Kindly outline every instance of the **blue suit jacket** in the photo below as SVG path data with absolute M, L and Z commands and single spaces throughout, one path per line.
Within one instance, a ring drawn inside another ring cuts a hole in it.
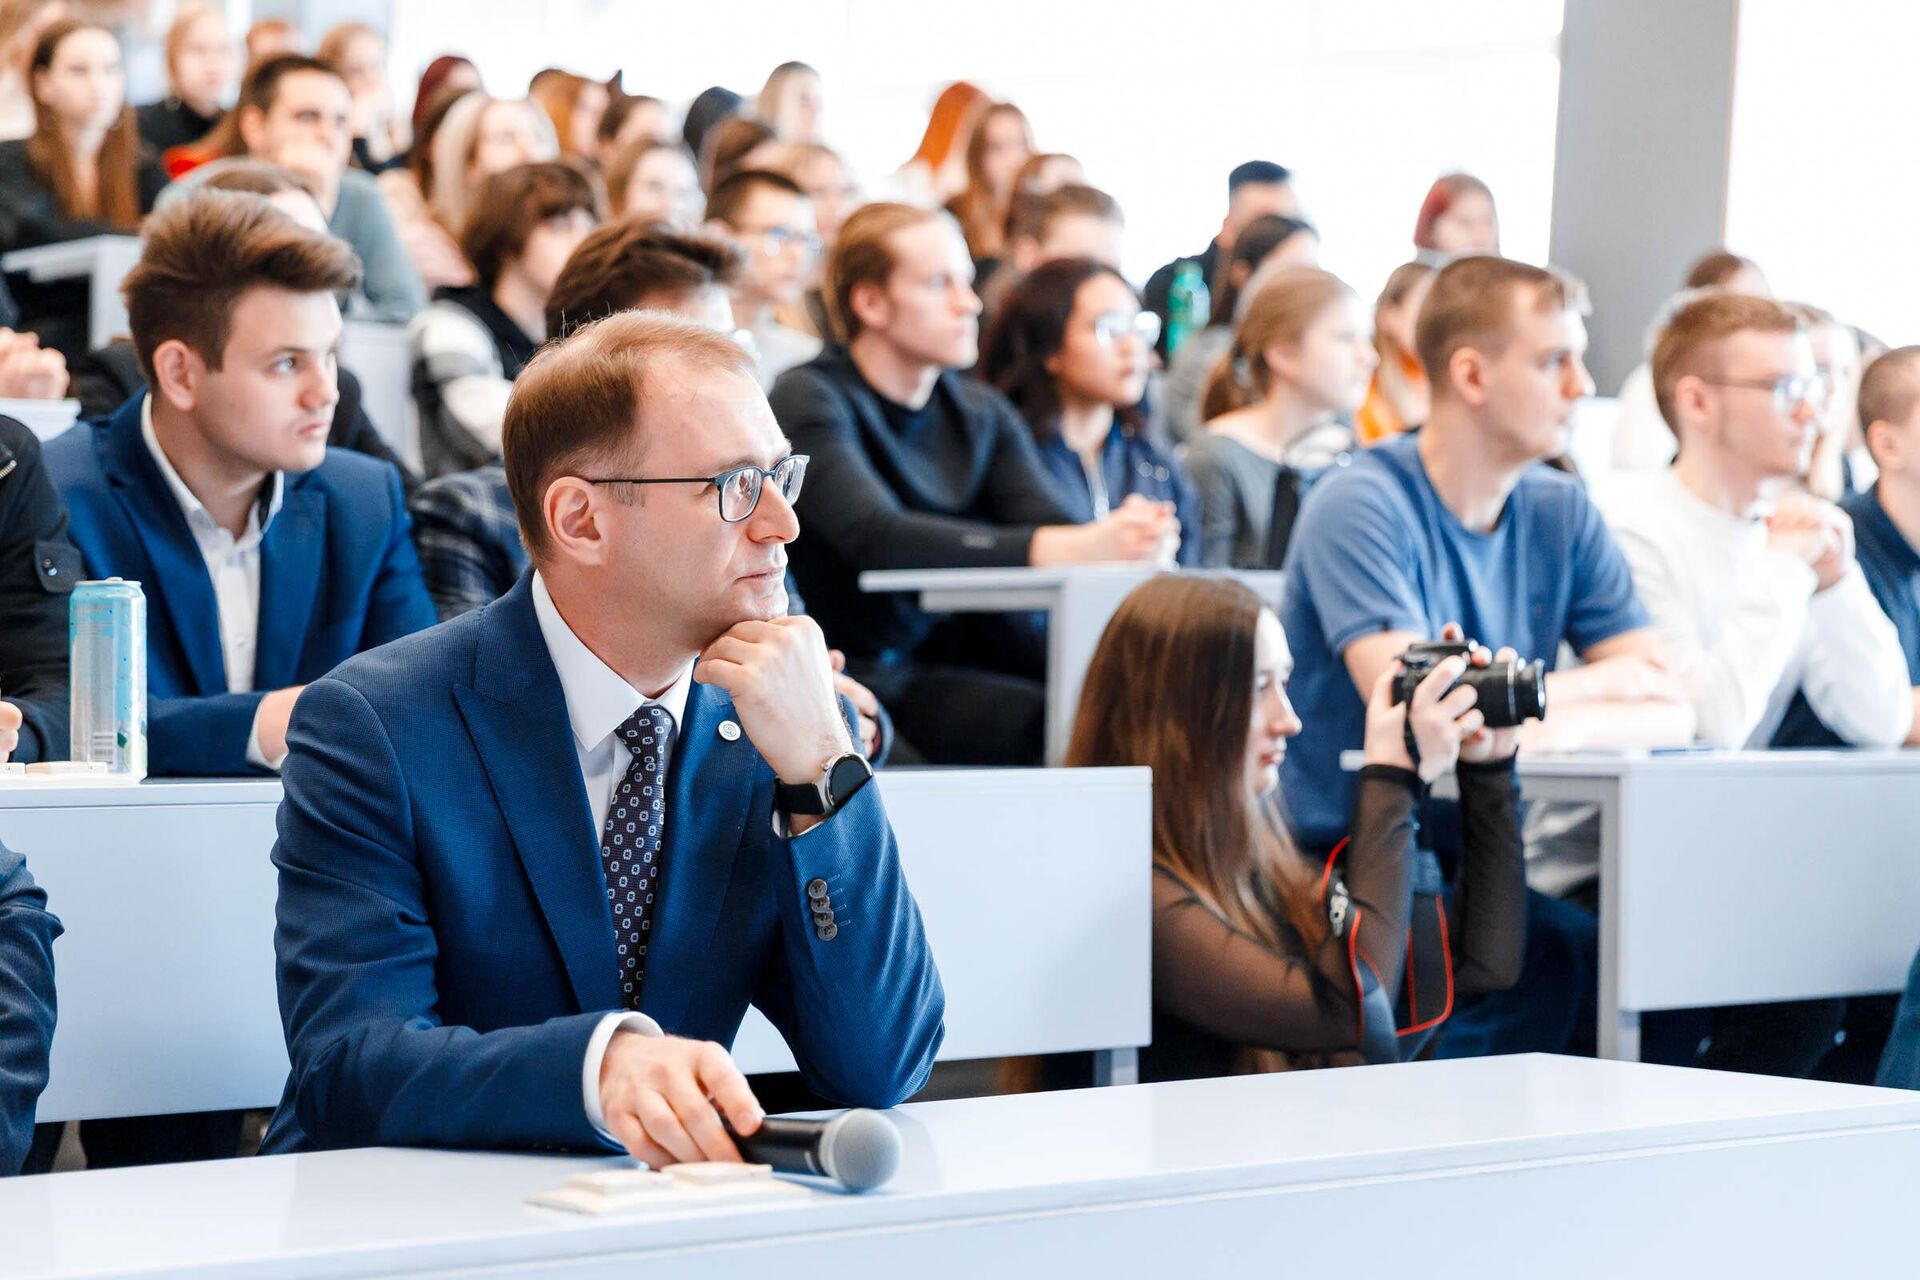
M 563 694 L 534 613 L 529 576 L 485 608 L 349 661 L 303 693 L 293 718 L 275 858 L 280 874 L 276 954 L 291 1075 L 262 1150 L 273 1152 L 372 1144 L 610 1149 L 584 1115 L 581 1078 L 589 1037 L 604 1013 L 621 1009 L 613 928 L 600 856 Z M 795 841 L 774 835 L 771 769 L 743 734 L 730 741 L 717 731 L 735 712 L 722 690 L 694 684 L 671 764 L 661 888 L 641 1007 L 669 1033 L 730 1045 L 750 1002 L 781 1030 L 812 1089 L 845 1104 L 890 1107 L 923 1086 L 943 1034 L 944 997 L 877 788 L 868 785 L 839 813 Z M 812 919 L 806 885 L 823 878 L 838 916 L 836 936 L 823 941 Z
M 399 477 L 392 466 L 357 454 L 330 449 L 319 468 L 286 476 L 283 504 L 262 538 L 259 623 L 253 693 L 229 694 L 213 586 L 183 513 L 146 446 L 140 429 L 143 392 L 106 419 L 82 424 L 46 445 L 45 466 L 70 511 L 70 539 L 80 547 L 90 577 L 117 576 L 141 582 L 148 603 L 149 767 L 154 774 L 231 775 L 256 771 L 245 760 L 253 719 L 264 692 L 313 681 L 353 654 L 432 625 L 436 617 L 421 576 Z
M 55 1025 L 55 997 L 52 943 L 63 932 L 59 921 L 46 911 L 46 897 L 28 874 L 21 856 L 0 845 L 0 1176 L 18 1172 L 32 1142 L 35 1104 L 48 1079 L 48 1058 Z

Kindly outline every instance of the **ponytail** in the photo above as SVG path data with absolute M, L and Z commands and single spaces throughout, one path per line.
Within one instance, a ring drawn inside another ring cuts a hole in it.
M 1246 378 L 1246 358 L 1241 352 L 1237 333 L 1235 341 L 1218 359 L 1209 372 L 1201 400 L 1199 418 L 1202 424 L 1254 402 L 1255 396 Z

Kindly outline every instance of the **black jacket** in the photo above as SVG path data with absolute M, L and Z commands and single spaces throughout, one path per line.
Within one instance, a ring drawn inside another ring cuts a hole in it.
M 68 538 L 66 512 L 43 467 L 38 442 L 30 430 L 11 418 L 0 417 L 0 697 L 20 707 L 24 718 L 18 744 L 10 759 L 21 762 L 67 759 L 69 752 L 68 607 L 73 584 L 83 576 L 81 554 Z
M 108 234 L 133 234 L 129 229 L 92 219 L 71 219 L 58 214 L 52 193 L 44 186 L 30 164 L 24 139 L 0 142 L 0 252 Z M 36 283 L 19 274 L 8 278 L 24 324 L 40 336 L 42 344 L 62 352 L 70 363 L 86 350 L 87 342 L 90 282 L 83 277 Z M 155 198 L 167 184 L 165 172 L 144 155 L 138 162 L 139 209 L 142 215 L 151 211 Z
M 121 340 L 89 352 L 70 365 L 72 387 L 70 394 L 81 401 L 83 419 L 103 418 L 110 415 L 134 395 L 148 390 L 132 342 Z M 339 396 L 328 441 L 330 446 L 365 454 L 391 463 L 398 469 L 406 493 L 411 496 L 420 479 L 391 449 L 365 412 L 362 388 L 356 376 L 342 367 L 338 372 Z
M 950 372 L 942 374 L 924 411 L 911 414 L 894 405 L 906 424 L 898 427 L 880 397 L 865 381 L 844 348 L 830 347 L 817 358 L 780 376 L 769 397 L 774 412 L 794 451 L 811 457 L 797 509 L 803 533 L 790 549 L 790 564 L 812 612 L 834 643 L 858 658 L 910 654 L 926 637 L 934 622 L 907 593 L 864 594 L 857 581 L 867 569 L 1025 566 L 1035 528 L 1075 523 L 1058 498 L 1024 421 L 1006 398 L 981 382 Z

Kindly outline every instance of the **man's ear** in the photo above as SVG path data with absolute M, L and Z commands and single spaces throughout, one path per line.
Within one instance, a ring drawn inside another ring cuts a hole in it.
M 556 557 L 582 565 L 604 565 L 610 558 L 611 550 L 604 505 L 613 499 L 603 486 L 593 486 L 579 476 L 559 476 L 549 483 L 542 500 L 542 516 L 547 526 L 548 536 Z
M 249 154 L 258 154 L 265 141 L 265 115 L 257 106 L 245 105 L 240 108 L 237 122 L 241 139 Z
M 869 329 L 883 331 L 889 326 L 893 317 L 893 309 L 885 288 L 872 282 L 862 282 L 853 286 L 848 296 L 849 306 L 863 331 Z
M 1877 467 L 1883 472 L 1899 472 L 1906 469 L 1904 439 L 1894 424 L 1884 419 L 1876 419 L 1865 428 L 1863 435 L 1869 452 Z
M 1447 374 L 1455 395 L 1464 403 L 1474 407 L 1483 407 L 1487 401 L 1486 378 L 1486 358 L 1484 353 L 1475 348 L 1463 346 L 1454 351 L 1447 364 Z
M 152 393 L 177 411 L 191 411 L 204 393 L 208 369 L 203 358 L 182 339 L 167 339 L 157 346 L 151 356 L 152 374 Z

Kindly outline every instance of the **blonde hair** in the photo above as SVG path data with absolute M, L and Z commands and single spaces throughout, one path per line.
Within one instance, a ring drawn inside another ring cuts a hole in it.
M 533 132 L 544 153 L 530 160 L 554 160 L 560 155 L 559 144 L 547 115 L 533 103 L 524 99 L 496 99 L 476 90 L 462 97 L 448 111 L 432 139 L 432 185 L 426 194 L 428 206 L 434 216 L 449 233 L 457 237 L 461 233 L 482 184 L 468 183 L 467 170 L 478 143 L 485 113 L 494 103 L 508 102 L 523 110 L 533 125 Z
M 1231 347 L 1212 368 L 1201 403 L 1201 420 L 1205 422 L 1264 398 L 1271 391 L 1272 375 L 1263 354 L 1274 345 L 1299 343 L 1313 323 L 1335 303 L 1356 296 L 1351 288 L 1332 274 L 1318 268 L 1301 266 L 1283 269 L 1253 293 L 1236 328 Z

